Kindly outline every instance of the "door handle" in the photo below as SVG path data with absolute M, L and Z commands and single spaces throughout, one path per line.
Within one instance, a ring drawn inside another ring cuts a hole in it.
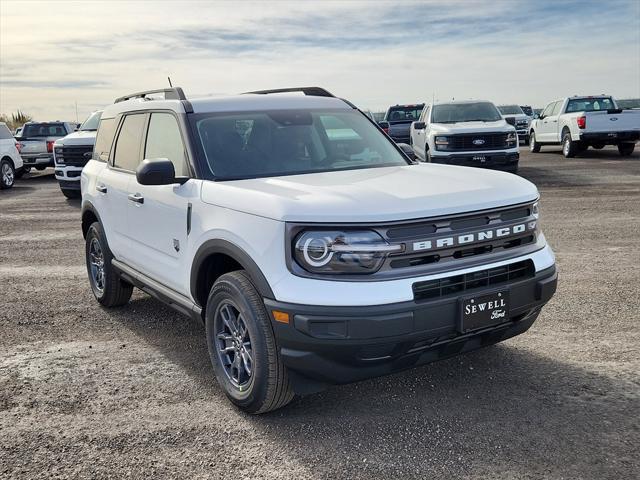
M 557 120 L 553 120 L 555 121 L 552 121 L 552 123 L 557 123 Z
M 143 204 L 144 202 L 144 197 L 143 197 L 138 193 L 134 194 L 129 194 L 128 197 L 129 200 L 139 204 Z
M 95 189 L 101 193 L 107 194 L 107 187 L 104 185 L 96 185 Z

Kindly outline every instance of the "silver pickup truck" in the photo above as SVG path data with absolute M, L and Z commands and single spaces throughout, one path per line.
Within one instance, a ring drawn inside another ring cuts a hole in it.
M 53 145 L 57 139 L 61 138 L 76 130 L 78 124 L 67 122 L 29 122 L 24 124 L 20 136 L 15 138 L 19 144 L 19 149 L 23 162 L 25 171 L 29 171 L 32 166 L 39 170 L 43 170 L 49 166 L 54 167 L 53 152 Z

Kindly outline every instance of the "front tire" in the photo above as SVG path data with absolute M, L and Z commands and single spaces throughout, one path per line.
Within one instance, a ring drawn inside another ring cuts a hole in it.
M 529 139 L 529 146 L 530 152 L 535 153 L 539 153 L 540 151 L 541 145 L 537 142 L 535 134 L 536 133 L 532 131 L 530 134 Z
M 214 284 L 208 298 L 205 318 L 207 342 L 211 360 L 218 382 L 231 402 L 247 413 L 260 414 L 280 408 L 290 402 L 294 396 L 286 368 L 280 358 L 270 320 L 262 300 L 247 274 L 241 270 L 222 275 Z
M 0 189 L 7 189 L 12 188 L 15 180 L 15 170 L 12 162 L 6 159 L 0 160 Z
M 92 291 L 97 301 L 105 307 L 114 307 L 123 305 L 127 303 L 132 295 L 133 287 L 131 284 L 122 280 L 112 265 L 113 256 L 109 249 L 103 229 L 99 222 L 94 222 L 89 228 L 86 237 L 85 253 L 87 270 Z
M 618 149 L 621 156 L 630 156 L 633 152 L 635 148 L 635 143 L 623 143 L 618 145 Z
M 570 158 L 574 157 L 578 153 L 579 147 L 578 142 L 574 142 L 571 138 L 571 135 L 569 131 L 565 131 L 564 136 L 563 134 L 562 152 L 565 158 Z

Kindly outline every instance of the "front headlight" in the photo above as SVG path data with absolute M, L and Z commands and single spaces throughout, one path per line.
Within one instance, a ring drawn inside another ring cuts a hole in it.
M 532 206 L 532 214 L 536 219 L 539 218 L 539 201 L 536 201 Z
M 63 163 L 63 147 L 54 146 L 54 156 L 56 163 Z
M 294 244 L 294 256 L 297 263 L 306 270 L 312 273 L 341 274 L 362 274 L 373 273 L 379 270 L 387 254 L 402 251 L 402 245 L 389 245 L 377 232 L 366 230 L 357 230 L 349 231 L 331 230 L 317 231 L 305 231 L 298 235 Z
M 506 142 L 507 146 L 514 146 L 517 144 L 518 138 L 517 140 L 517 135 L 515 131 L 514 131 L 507 133 Z

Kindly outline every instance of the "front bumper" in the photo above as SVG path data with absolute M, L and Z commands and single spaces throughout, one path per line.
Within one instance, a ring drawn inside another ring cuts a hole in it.
M 82 170 L 82 167 L 79 168 L 75 167 L 69 167 L 62 165 L 57 164 L 54 172 L 56 179 L 60 181 L 67 181 L 70 183 L 76 183 L 79 185 L 80 178 Z
M 602 143 L 606 145 L 616 145 L 620 143 L 633 142 L 640 140 L 640 130 L 634 130 L 632 131 L 608 132 L 580 132 L 580 140 L 590 143 Z
M 296 393 L 308 393 L 319 390 L 330 384 L 342 384 L 387 374 L 438 360 L 496 343 L 524 332 L 533 324 L 542 306 L 550 300 L 556 290 L 557 274 L 554 265 L 527 278 L 500 285 L 499 289 L 508 289 L 511 302 L 508 316 L 503 323 L 463 334 L 458 329 L 461 312 L 460 297 L 495 291 L 496 287 L 477 288 L 427 301 L 414 301 L 385 305 L 358 307 L 333 307 L 296 305 L 265 299 L 265 304 L 270 314 L 275 310 L 289 313 L 290 323 L 282 323 L 271 319 L 283 362 L 289 369 Z
M 21 155 L 23 162 L 23 167 L 47 166 L 54 166 L 53 154 L 42 154 L 30 155 Z
M 452 165 L 478 167 L 495 168 L 506 168 L 518 166 L 519 158 L 519 152 L 478 152 L 466 153 L 444 154 L 432 154 L 431 159 L 432 163 L 448 164 Z

